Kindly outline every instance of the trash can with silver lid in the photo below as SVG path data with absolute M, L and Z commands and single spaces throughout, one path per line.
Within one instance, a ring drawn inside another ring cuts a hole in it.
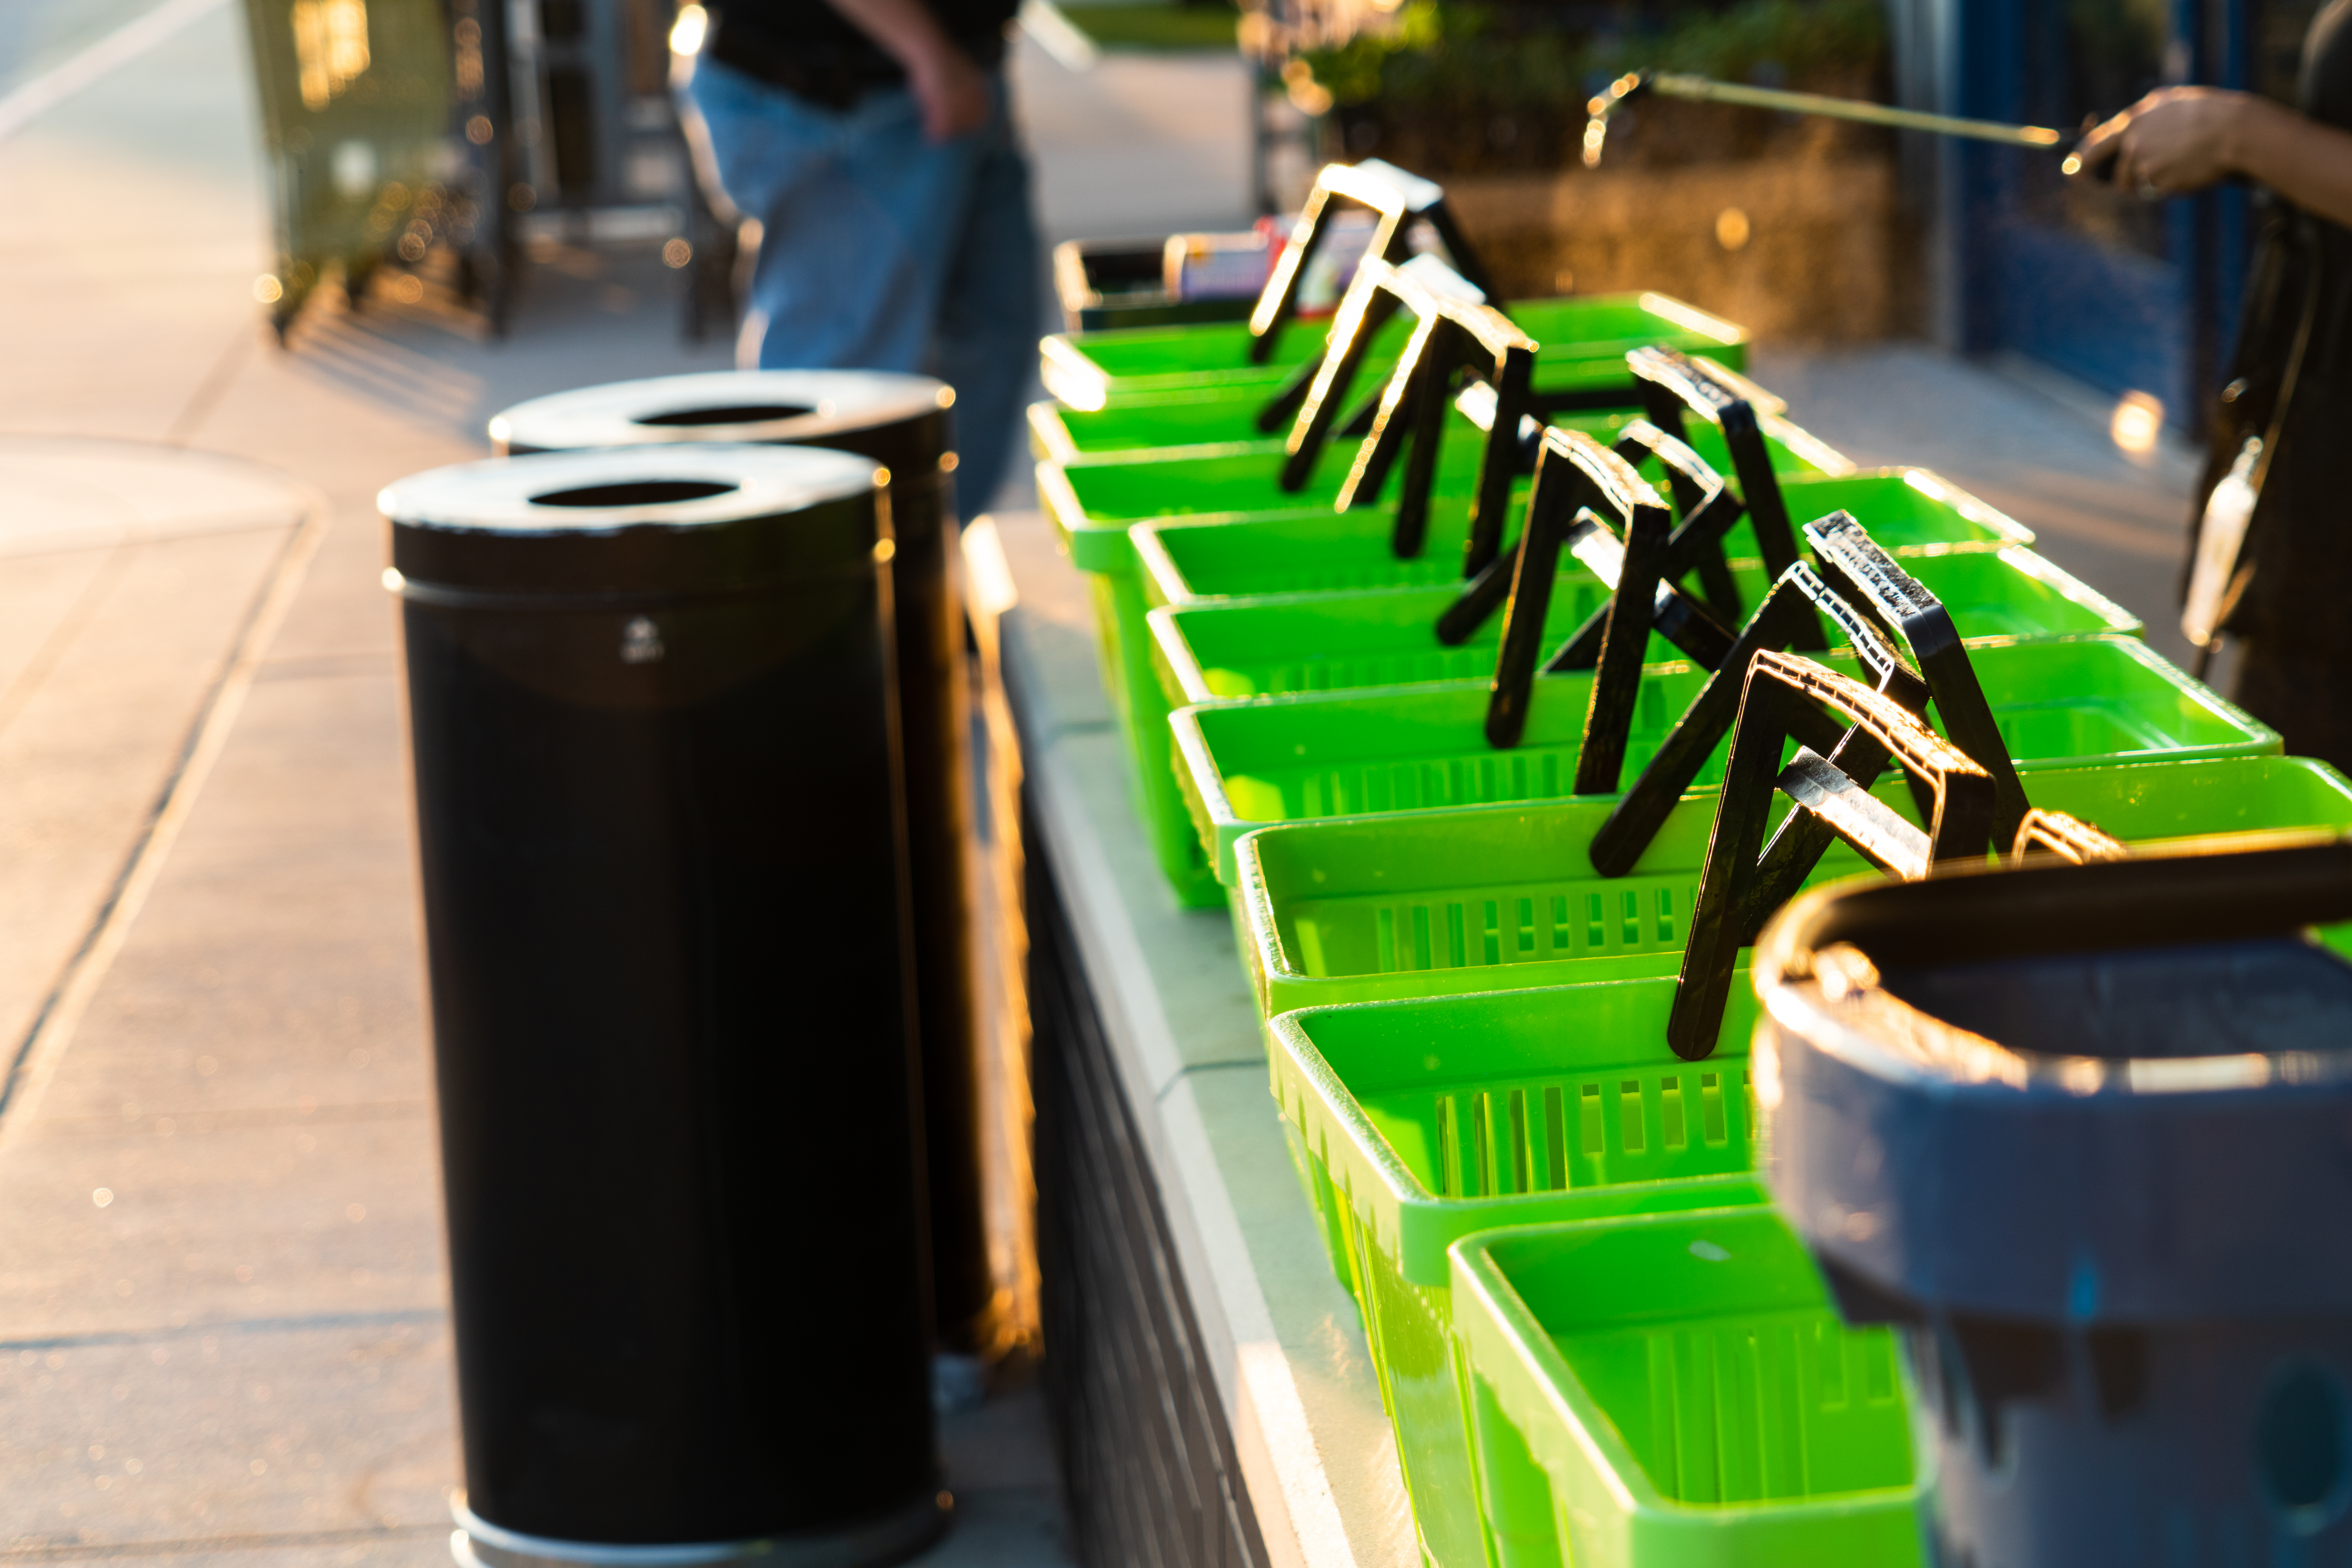
M 992 1294 L 982 1195 L 977 1012 L 970 953 L 971 895 L 964 858 L 972 826 L 962 615 L 952 566 L 956 555 L 950 388 L 928 376 L 851 369 L 701 373 L 593 386 L 531 400 L 506 409 L 488 422 L 492 443 L 504 454 L 741 441 L 827 447 L 870 457 L 889 471 L 898 671 L 908 802 L 935 1317 L 942 1344 L 963 1352 L 982 1348 Z
M 457 1506 L 459 1556 L 503 1565 L 895 1561 L 935 1536 L 945 1521 L 929 1389 L 929 1325 L 889 655 L 889 543 L 875 464 L 845 454 L 753 447 L 541 456 L 434 469 L 383 492 L 404 626 L 447 1211 L 466 1486 Z
M 1784 910 L 1757 945 L 1754 975 L 1765 1014 L 1752 1057 L 1768 1186 L 1817 1259 L 1847 1321 L 1900 1327 L 1923 1407 L 1921 1447 L 1936 1458 L 1933 1535 L 1947 1568 L 2342 1563 L 2352 1553 L 2352 968 L 2339 953 L 2352 931 L 2352 840 L 2326 844 L 2051 866 L 1816 891 Z

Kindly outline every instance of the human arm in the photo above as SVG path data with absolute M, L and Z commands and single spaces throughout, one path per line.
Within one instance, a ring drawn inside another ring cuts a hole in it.
M 2199 87 L 2161 88 L 2098 127 L 2079 149 L 2084 176 L 2112 159 L 2118 187 L 2167 195 L 2190 195 L 2235 174 L 2255 181 L 2320 217 L 2352 227 L 2352 133 L 2316 121 L 2285 106 L 2257 95 Z
M 992 110 L 989 81 L 976 62 L 947 35 L 922 0 L 827 0 L 830 5 L 900 64 L 922 112 L 926 133 L 932 142 L 946 142 L 985 125 Z

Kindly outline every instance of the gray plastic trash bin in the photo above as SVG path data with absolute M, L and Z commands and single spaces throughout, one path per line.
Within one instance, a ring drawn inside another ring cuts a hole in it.
M 1814 894 L 1789 907 L 1759 942 L 1754 974 L 1767 1007 L 1753 1063 L 1770 1189 L 1818 1258 L 1848 1320 L 1900 1324 L 1938 1453 L 1935 1536 L 1947 1568 L 2336 1563 L 2352 1552 L 2352 965 L 2299 928 L 2352 918 L 2352 847 L 2056 866 Z

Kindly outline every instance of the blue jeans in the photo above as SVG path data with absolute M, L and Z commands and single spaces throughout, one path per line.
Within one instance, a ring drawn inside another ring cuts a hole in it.
M 984 128 L 941 145 L 927 141 L 912 92 L 902 87 L 874 90 L 838 113 L 706 58 L 697 62 L 681 107 L 699 120 L 723 194 L 741 215 L 760 220 L 763 232 L 750 296 L 744 358 L 755 341 L 759 368 L 864 368 L 933 374 L 956 388 L 957 507 L 965 518 L 984 510 L 1013 458 L 1040 328 L 1040 265 L 1025 155 L 1013 123 L 1002 73 L 992 79 L 995 113 Z

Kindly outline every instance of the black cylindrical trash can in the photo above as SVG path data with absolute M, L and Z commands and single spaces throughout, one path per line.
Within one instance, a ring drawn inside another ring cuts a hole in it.
M 458 1550 L 492 1563 L 885 1563 L 932 1539 L 944 1521 L 929 1389 L 929 1327 L 889 653 L 891 551 L 873 463 L 835 452 L 711 447 L 538 457 L 435 469 L 383 492 L 404 623 L 446 1183 L 465 1468 Z
M 1767 1016 L 1753 1060 L 1769 1188 L 1819 1260 L 1848 1320 L 1900 1324 L 1937 1465 L 1933 1536 L 1946 1568 L 2077 1568 L 2089 1563 L 2210 1567 L 2352 1561 L 2352 965 L 2295 928 L 2352 918 L 2352 847 L 2329 847 L 2037 868 L 1816 894 L 1790 906 L 1758 945 L 1755 973 Z
M 707 373 L 593 386 L 528 401 L 493 416 L 488 431 L 499 450 L 509 454 L 722 441 L 819 447 L 858 453 L 886 467 L 896 544 L 897 647 L 916 927 L 914 955 L 922 1061 L 935 1320 L 943 1344 L 961 1352 L 982 1348 L 992 1299 L 981 1176 L 977 1014 L 970 954 L 971 897 L 964 857 L 971 825 L 962 609 L 956 589 L 951 389 L 927 376 L 844 369 Z

